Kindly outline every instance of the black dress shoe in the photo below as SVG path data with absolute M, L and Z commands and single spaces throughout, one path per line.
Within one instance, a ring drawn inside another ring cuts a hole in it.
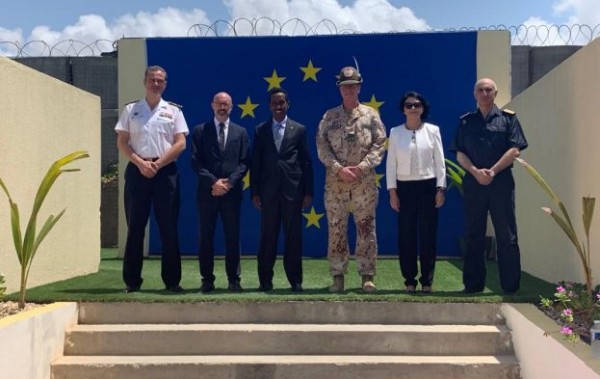
M 472 294 L 479 293 L 483 292 L 483 289 L 475 288 L 466 288 L 462 291 L 467 294 Z
M 180 293 L 184 292 L 184 289 L 179 285 L 175 285 L 171 286 L 166 286 L 166 290 L 173 293 Z
M 273 284 L 271 283 L 263 283 L 259 285 L 258 291 L 264 292 L 267 292 L 273 289 Z
M 518 292 L 515 290 L 503 290 L 503 294 L 506 295 L 514 295 Z
M 228 286 L 228 290 L 232 292 L 243 292 L 243 289 L 239 282 L 230 282 Z
M 296 283 L 291 285 L 291 291 L 294 292 L 298 293 L 299 292 L 303 292 L 303 289 L 301 284 L 300 283 Z
M 215 290 L 215 287 L 213 283 L 207 282 L 203 282 L 199 290 L 202 293 L 207 293 L 211 292 Z
M 131 293 L 140 291 L 140 286 L 126 286 L 123 291 L 125 293 Z

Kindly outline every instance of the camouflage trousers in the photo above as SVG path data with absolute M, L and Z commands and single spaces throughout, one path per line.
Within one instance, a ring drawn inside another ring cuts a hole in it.
M 324 202 L 327 214 L 328 226 L 328 259 L 330 266 L 330 271 L 333 276 L 346 274 L 347 270 L 350 252 L 348 237 L 348 224 L 349 214 L 352 213 L 356 228 L 356 242 L 355 255 L 359 275 L 375 275 L 376 270 L 377 244 L 375 218 L 379 192 L 377 187 L 369 179 L 363 182 L 352 186 L 329 183 L 325 186 Z

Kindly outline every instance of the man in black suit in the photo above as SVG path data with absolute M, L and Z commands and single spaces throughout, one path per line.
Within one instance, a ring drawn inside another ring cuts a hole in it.
M 242 180 L 247 171 L 248 147 L 249 143 L 246 129 L 230 121 L 229 116 L 232 109 L 232 97 L 223 91 L 215 95 L 211 104 L 214 114 L 212 121 L 196 126 L 192 136 L 192 153 L 191 161 L 193 170 L 197 173 L 199 180 L 197 194 L 197 202 L 200 230 L 200 240 L 199 263 L 202 278 L 201 293 L 207 293 L 214 290 L 214 233 L 218 215 L 221 215 L 226 246 L 226 271 L 229 284 L 228 289 L 233 292 L 241 292 L 240 277 L 240 218 L 243 184 Z
M 259 290 L 268 291 L 272 289 L 273 269 L 277 253 L 277 244 L 280 227 L 283 223 L 284 237 L 284 266 L 287 278 L 294 292 L 302 292 L 302 210 L 311 204 L 313 193 L 313 169 L 307 141 L 307 131 L 305 126 L 288 118 L 289 99 L 286 91 L 280 88 L 274 88 L 269 91 L 269 105 L 273 118 L 257 126 L 253 143 L 251 170 L 251 192 L 254 206 L 261 211 L 261 221 L 260 244 L 258 252 L 258 272 L 260 284 Z

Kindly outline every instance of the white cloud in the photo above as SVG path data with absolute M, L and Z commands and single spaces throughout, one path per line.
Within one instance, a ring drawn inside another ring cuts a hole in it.
M 0 55 L 12 56 L 16 55 L 20 48 L 23 40 L 22 33 L 21 29 L 17 29 L 11 30 L 0 27 L 0 41 L 3 41 L 0 44 Z
M 135 14 L 126 14 L 120 17 L 112 24 L 108 24 L 102 16 L 93 14 L 82 15 L 75 24 L 66 26 L 61 31 L 53 30 L 47 26 L 36 26 L 25 40 L 20 29 L 10 30 L 0 28 L 0 41 L 14 41 L 15 46 L 23 46 L 23 55 L 50 55 L 49 51 L 53 51 L 52 55 L 89 55 L 112 50 L 111 42 L 124 37 L 154 37 L 187 36 L 189 28 L 193 25 L 199 23 L 210 23 L 205 11 L 200 9 L 182 10 L 168 7 L 159 9 L 156 13 L 142 12 Z M 7 55 L 15 55 L 15 48 L 8 44 L 0 45 L 0 54 Z
M 393 6 L 388 0 L 356 0 L 351 6 L 343 6 L 336 0 L 225 0 L 224 3 L 229 10 L 233 20 L 240 18 L 255 19 L 266 17 L 284 23 L 289 20 L 298 18 L 304 22 L 309 29 L 293 22 L 285 24 L 282 30 L 283 34 L 306 34 L 306 32 L 324 34 L 348 30 L 363 32 L 382 32 L 412 30 L 425 30 L 429 28 L 425 21 L 417 17 L 409 8 Z M 266 33 L 271 35 L 273 26 L 270 22 L 265 21 L 257 25 L 258 34 Z M 324 20 L 330 20 L 331 23 L 319 23 Z
M 553 8 L 556 13 L 560 15 L 566 15 L 568 18 L 568 24 L 585 24 L 593 27 L 600 24 L 600 8 L 597 0 L 559 0 L 553 4 Z

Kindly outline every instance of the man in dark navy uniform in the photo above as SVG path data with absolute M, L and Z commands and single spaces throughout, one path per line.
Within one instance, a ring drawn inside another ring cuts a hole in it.
M 151 208 L 153 208 L 159 228 L 162 246 L 161 275 L 167 290 L 176 293 L 184 292 L 180 285 L 181 273 L 181 263 L 178 236 L 179 189 L 176 159 L 185 150 L 188 128 L 180 105 L 165 101 L 162 96 L 167 84 L 167 73 L 161 66 L 151 66 L 146 69 L 144 77 L 145 97 L 126 105 L 115 128 L 118 134 L 117 145 L 120 152 L 129 159 L 125 174 L 124 199 L 125 211 L 128 229 L 123 265 L 123 279 L 126 285 L 125 292 L 137 292 L 142 284 L 143 245 L 146 227 L 149 217 Z
M 450 150 L 456 152 L 458 161 L 467 172 L 463 182 L 467 240 L 467 250 L 464 260 L 463 276 L 464 292 L 469 293 L 483 292 L 485 285 L 486 268 L 484 252 L 487 215 L 489 210 L 495 231 L 498 246 L 497 253 L 500 283 L 505 294 L 514 294 L 519 288 L 521 271 L 515 212 L 515 204 L 514 197 L 515 185 L 511 170 L 513 162 L 528 145 L 517 117 L 514 112 L 506 109 L 500 110 L 494 103 L 498 91 L 496 84 L 492 79 L 485 78 L 477 81 L 474 90 L 474 95 L 477 102 L 478 109 L 461 117 L 460 123 Z

